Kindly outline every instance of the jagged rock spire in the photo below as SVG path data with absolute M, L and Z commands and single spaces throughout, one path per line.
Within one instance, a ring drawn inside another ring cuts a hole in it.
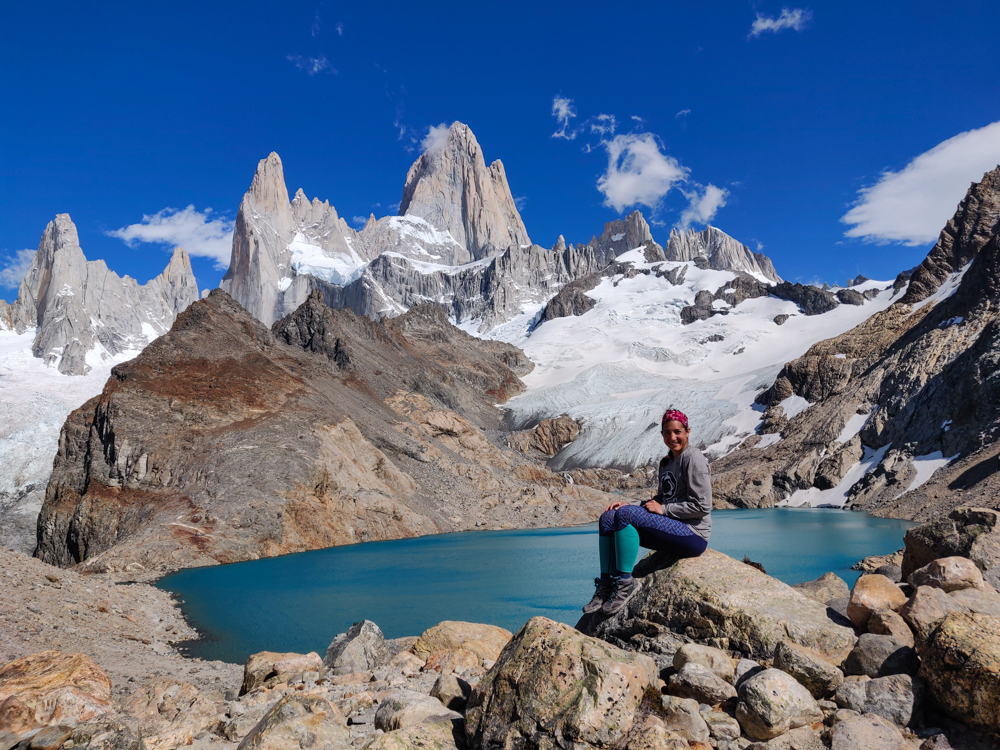
M 712 268 L 718 270 L 740 271 L 765 278 L 774 283 L 780 283 L 781 279 L 776 272 L 770 259 L 764 254 L 751 252 L 749 248 L 715 227 L 709 226 L 703 231 L 672 229 L 665 252 L 666 259 L 673 261 L 691 261 L 698 257 L 704 257 Z
M 479 144 L 470 128 L 463 123 L 455 122 L 450 127 L 445 141 L 422 154 L 411 167 L 407 175 L 399 211 L 400 216 L 410 215 L 422 218 L 437 230 L 450 233 L 457 243 L 465 249 L 468 257 L 453 259 L 458 263 L 492 256 L 512 246 L 530 245 L 530 239 L 513 199 L 502 162 L 497 160 L 487 167 Z

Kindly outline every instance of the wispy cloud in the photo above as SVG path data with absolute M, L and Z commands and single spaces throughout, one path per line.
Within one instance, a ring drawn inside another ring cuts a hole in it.
M 0 266 L 0 287 L 9 288 L 17 288 L 25 276 L 36 254 L 36 250 L 26 249 L 22 249 L 17 251 L 13 256 L 8 255 L 5 259 L 6 265 Z
M 314 76 L 321 73 L 330 73 L 336 75 L 338 72 L 324 55 L 317 58 L 289 54 L 286 59 L 294 64 L 300 70 L 304 71 L 310 76 Z
M 516 208 L 519 212 L 523 210 L 526 205 L 528 199 L 527 196 L 521 195 L 513 196 L 514 203 Z
M 449 126 L 444 123 L 434 126 L 430 126 L 427 133 L 421 141 L 420 145 L 423 152 L 432 154 L 442 150 L 447 146 L 450 132 Z
M 320 12 L 317 7 L 311 27 L 311 35 L 314 37 L 318 36 L 321 30 L 322 24 L 321 25 Z
M 342 22 L 338 22 L 335 27 L 335 28 L 337 32 L 338 36 L 343 36 L 344 32 L 344 23 Z
M 799 8 L 791 9 L 783 8 L 779 16 L 775 18 L 766 16 L 758 13 L 754 21 L 748 38 L 757 37 L 768 32 L 777 33 L 786 29 L 791 29 L 797 31 L 802 31 L 812 19 L 811 11 Z
M 984 173 L 1000 166 L 1000 120 L 979 129 L 962 132 L 916 157 L 899 172 L 884 171 L 877 183 L 859 190 L 859 199 L 840 221 L 853 226 L 844 235 L 880 243 L 899 242 L 912 246 L 934 242 L 942 228 L 954 212 L 972 182 L 980 180 Z
M 209 207 L 203 212 L 197 211 L 192 204 L 183 209 L 166 208 L 152 215 L 144 215 L 141 222 L 108 232 L 109 236 L 121 239 L 130 247 L 134 247 L 139 243 L 150 243 L 185 248 L 191 256 L 212 258 L 215 262 L 215 267 L 220 270 L 228 267 L 231 255 L 233 226 L 233 221 L 221 216 L 211 217 L 213 211 Z
M 559 127 L 552 135 L 553 138 L 563 138 L 569 140 L 575 139 L 578 132 L 569 130 L 570 120 L 577 116 L 572 100 L 561 96 L 554 96 L 552 106 L 552 114 L 557 120 Z
M 367 223 L 368 217 L 360 215 L 356 215 L 351 218 L 351 223 L 358 227 L 363 227 Z
M 615 133 L 617 126 L 616 118 L 612 115 L 604 114 L 599 114 L 589 121 L 590 132 L 604 137 L 612 135 Z
M 691 109 L 683 109 L 675 114 L 675 119 L 681 120 L 687 117 L 691 113 Z
M 696 185 L 694 190 L 684 193 L 689 200 L 689 206 L 682 212 L 678 225 L 681 229 L 686 229 L 693 224 L 700 224 L 704 225 L 710 223 L 714 218 L 719 209 L 725 206 L 729 195 L 729 191 L 711 184 L 705 186 Z
M 659 143 L 651 133 L 621 134 L 608 141 L 601 141 L 608 154 L 608 167 L 597 183 L 597 188 L 605 197 L 604 204 L 620 212 L 629 206 L 640 204 L 656 210 L 663 198 L 674 185 L 685 180 L 690 170 L 680 166 L 676 159 L 661 152 Z

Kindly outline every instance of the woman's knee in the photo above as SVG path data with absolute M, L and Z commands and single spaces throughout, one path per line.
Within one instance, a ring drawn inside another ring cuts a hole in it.
M 600 533 L 610 533 L 613 531 L 614 527 L 616 511 L 608 510 L 603 512 L 599 519 L 599 529 Z

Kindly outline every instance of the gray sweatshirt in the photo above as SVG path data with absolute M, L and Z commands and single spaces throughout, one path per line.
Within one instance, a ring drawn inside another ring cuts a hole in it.
M 711 511 L 713 507 L 710 470 L 707 458 L 698 450 L 689 446 L 676 458 L 671 458 L 670 453 L 660 461 L 658 493 L 653 498 L 664 506 L 664 515 L 684 523 L 691 527 L 692 531 L 707 542 L 711 532 Z

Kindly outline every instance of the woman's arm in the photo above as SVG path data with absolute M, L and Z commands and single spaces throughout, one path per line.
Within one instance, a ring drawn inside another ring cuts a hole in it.
M 683 501 L 668 503 L 663 506 L 663 514 L 678 520 L 699 520 L 709 514 L 713 508 L 710 470 L 706 459 L 699 453 L 697 457 L 693 456 L 686 468 L 687 492 L 687 499 Z

